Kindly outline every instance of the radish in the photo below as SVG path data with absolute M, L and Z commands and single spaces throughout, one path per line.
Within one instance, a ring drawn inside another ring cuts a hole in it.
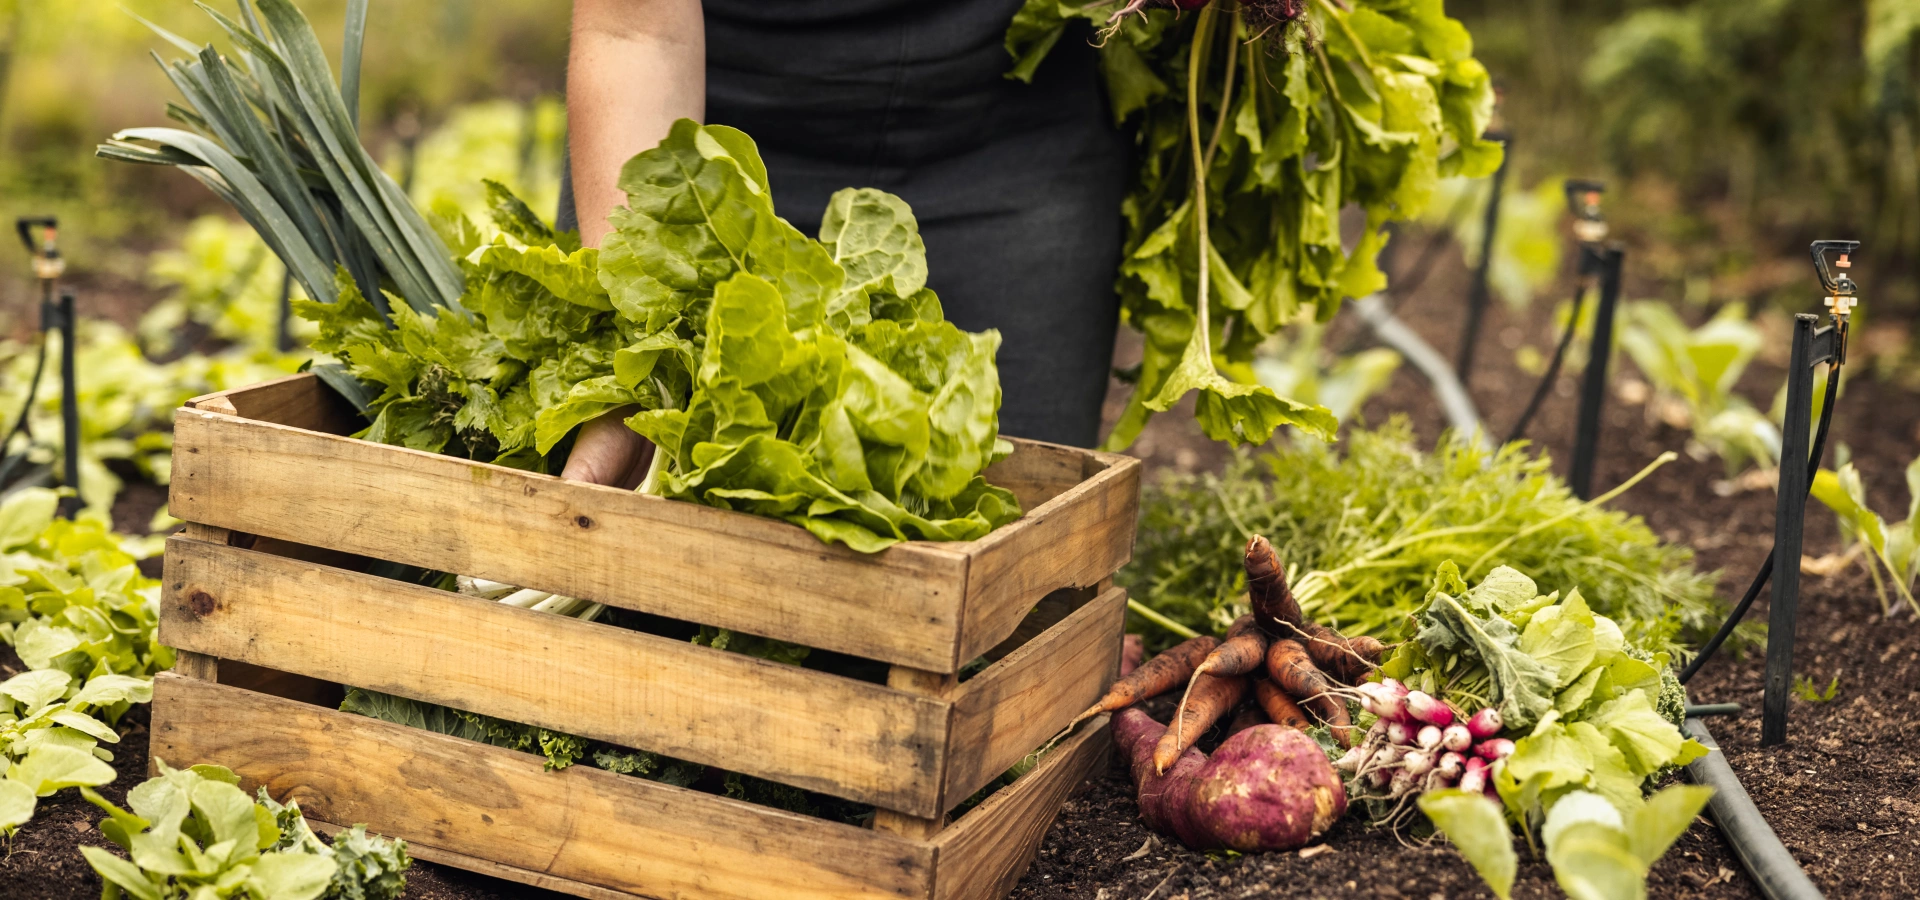
M 1375 699 L 1373 713 L 1381 718 L 1393 721 L 1405 720 L 1406 714 L 1406 700 L 1408 692 L 1404 685 L 1393 679 L 1387 678 L 1373 686 L 1372 692 Z M 1360 686 L 1365 689 L 1372 683 Z
M 1486 707 L 1473 715 L 1466 723 L 1466 727 L 1474 741 L 1484 740 L 1495 736 L 1503 725 L 1502 717 L 1495 707 Z
M 1425 775 L 1432 770 L 1434 765 L 1432 756 L 1428 752 L 1421 750 L 1410 750 L 1401 759 L 1401 763 L 1404 773 L 1417 778 Z
M 1399 722 L 1390 722 L 1387 727 L 1387 739 L 1392 745 L 1405 746 L 1411 742 L 1411 732 L 1406 724 Z
M 1364 744 L 1350 749 L 1338 760 L 1332 764 L 1336 769 L 1351 774 L 1357 773 L 1362 765 L 1371 754 Z
M 1494 738 L 1477 744 L 1474 748 L 1475 754 L 1491 763 L 1505 758 L 1513 753 L 1515 746 L 1512 740 L 1501 738 Z
M 1439 727 L 1445 727 L 1454 721 L 1454 712 L 1446 703 L 1422 691 L 1412 691 L 1407 694 L 1405 704 L 1408 715 L 1421 722 Z
M 1468 768 L 1461 775 L 1458 784 L 1459 789 L 1472 793 L 1483 792 L 1488 785 L 1485 768 Z
M 1441 745 L 1443 738 L 1443 733 L 1441 729 L 1433 725 L 1426 725 L 1420 729 L 1415 738 L 1417 746 L 1425 750 L 1433 750 Z
M 1402 769 L 1393 775 L 1390 782 L 1389 793 L 1390 797 L 1397 798 L 1403 797 L 1411 792 L 1419 779 L 1406 769 Z
M 1467 751 L 1473 743 L 1473 737 L 1468 728 L 1457 723 L 1446 727 L 1442 731 L 1441 743 L 1448 751 Z
M 1458 752 L 1449 751 L 1441 755 L 1440 759 L 1436 764 L 1435 768 L 1450 778 L 1457 777 L 1462 774 L 1464 763 L 1464 757 Z
M 1488 768 L 1490 764 L 1485 760 L 1477 756 L 1465 756 L 1464 771 L 1484 770 Z

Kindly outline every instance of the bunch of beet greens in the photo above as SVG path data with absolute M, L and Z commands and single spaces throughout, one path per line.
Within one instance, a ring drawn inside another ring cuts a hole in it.
M 1462 24 L 1444 14 L 1441 0 L 1274 0 L 1074 3 L 1061 0 L 1027 0 L 1005 35 L 1015 78 L 1028 79 L 1075 20 L 1094 21 L 1114 117 L 1133 136 L 1140 167 L 1123 209 L 1128 226 L 1119 278 L 1123 317 L 1147 339 L 1129 405 L 1107 442 L 1111 449 L 1130 445 L 1149 417 L 1197 390 L 1197 417 L 1210 438 L 1260 445 L 1282 424 L 1331 439 L 1336 423 L 1327 409 L 1281 397 L 1258 385 L 1251 369 L 1252 352 L 1266 337 L 1303 314 L 1329 320 L 1344 299 L 1382 290 L 1386 282 L 1374 259 L 1385 244 L 1384 224 L 1420 215 L 1440 177 L 1490 175 L 1502 158 L 1500 145 L 1481 139 L 1494 107 L 1491 83 Z M 1342 242 L 1341 216 L 1351 206 L 1366 215 L 1359 239 Z

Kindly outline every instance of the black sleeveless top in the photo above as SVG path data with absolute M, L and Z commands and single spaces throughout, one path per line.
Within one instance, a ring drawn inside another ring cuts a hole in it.
M 871 186 L 894 192 L 913 205 L 929 254 L 929 285 L 940 294 L 949 319 L 968 330 L 1001 329 L 1002 433 L 1082 445 L 1095 443 L 1118 313 L 1113 284 L 1120 246 L 1119 205 L 1128 176 L 1129 148 L 1111 120 L 1088 31 L 1069 31 L 1027 85 L 1004 77 L 1013 62 L 1002 46 L 1006 28 L 1022 0 L 705 0 L 708 123 L 736 126 L 754 137 L 767 163 L 776 209 L 804 232 L 815 233 L 830 194 L 845 186 Z M 571 197 L 563 197 L 563 219 L 572 219 Z

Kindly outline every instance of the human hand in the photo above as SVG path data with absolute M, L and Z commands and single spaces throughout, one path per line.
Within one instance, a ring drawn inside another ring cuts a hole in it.
M 561 474 L 561 478 L 633 490 L 641 484 L 650 465 L 655 448 L 651 443 L 628 427 L 624 420 L 636 411 L 638 407 L 625 407 L 607 412 L 583 425 Z

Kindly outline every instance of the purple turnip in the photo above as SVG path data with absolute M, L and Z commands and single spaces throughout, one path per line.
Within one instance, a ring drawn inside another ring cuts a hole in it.
M 1141 816 L 1148 825 L 1193 849 L 1229 848 L 1242 851 L 1294 849 L 1320 834 L 1346 811 L 1345 789 L 1317 744 L 1298 731 L 1271 724 L 1254 726 L 1229 737 L 1210 757 L 1190 748 L 1162 775 L 1156 774 L 1152 751 L 1167 728 L 1136 708 L 1117 713 L 1113 727 L 1116 742 L 1129 759 L 1138 793 Z

